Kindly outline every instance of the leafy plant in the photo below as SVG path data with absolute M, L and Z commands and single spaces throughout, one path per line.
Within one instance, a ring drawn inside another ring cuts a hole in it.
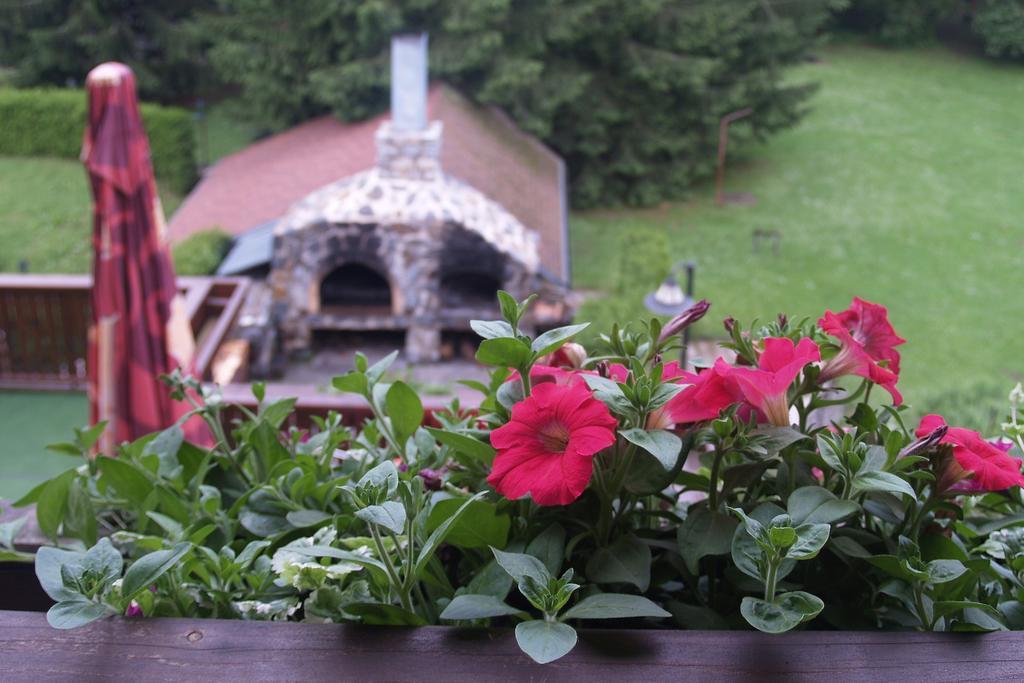
M 526 322 L 531 302 L 500 293 L 501 320 L 471 322 L 483 339 L 477 357 L 494 368 L 488 381 L 465 383 L 482 395 L 471 411 L 456 402 L 428 416 L 415 390 L 390 371 L 395 353 L 374 364 L 358 353 L 353 372 L 333 379 L 333 388 L 363 397 L 373 416 L 352 429 L 336 413 L 316 418 L 311 430 L 283 429 L 294 401 L 265 401 L 265 386 L 254 384 L 256 410 L 225 406 L 216 390 L 176 373 L 165 378 L 170 389 L 209 430 L 210 447 L 187 442 L 182 423 L 120 447 L 116 454 L 90 455 L 104 425 L 80 431 L 54 449 L 83 462 L 32 490 L 18 504 L 36 503 L 40 528 L 63 547 L 43 548 L 35 558 L 40 581 L 56 602 L 50 622 L 64 628 L 116 614 L 414 625 L 454 622 L 513 628 L 520 647 L 537 662 L 553 662 L 577 643 L 576 624 L 591 619 L 621 619 L 638 626 L 669 619 L 683 628 L 754 628 L 770 634 L 805 628 L 983 631 L 1024 627 L 1024 483 L 1018 452 L 1024 452 L 1024 429 L 1018 417 L 1024 391 L 1015 387 L 1000 442 L 928 414 L 912 429 L 897 384 L 900 339 L 890 327 L 883 307 L 856 299 L 847 310 L 815 321 L 780 318 L 758 327 L 727 321 L 735 360 L 692 372 L 669 360 L 682 329 L 707 313 L 705 301 L 670 322 L 611 327 L 590 350 L 573 341 L 585 326 L 566 326 L 533 337 Z M 15 527 L 0 528 L 0 547 L 12 553 Z

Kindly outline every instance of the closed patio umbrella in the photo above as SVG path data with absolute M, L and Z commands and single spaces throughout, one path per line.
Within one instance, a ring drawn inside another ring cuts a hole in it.
M 92 323 L 89 341 L 88 370 L 91 423 L 108 420 L 98 451 L 111 454 L 117 444 L 169 426 L 185 413 L 187 407 L 170 399 L 168 390 L 157 377 L 179 367 L 188 370 L 191 365 L 194 341 L 177 288 L 166 237 L 166 226 L 153 175 L 149 144 L 140 118 L 134 74 L 126 65 L 110 61 L 94 68 L 87 77 L 88 115 L 81 158 L 87 170 L 94 199 Z

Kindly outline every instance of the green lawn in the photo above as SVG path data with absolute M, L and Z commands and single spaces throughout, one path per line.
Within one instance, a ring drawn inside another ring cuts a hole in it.
M 0 272 L 16 271 L 22 260 L 27 261 L 30 272 L 73 273 L 88 272 L 91 261 L 91 195 L 82 163 L 74 160 L 43 158 L 0 157 Z M 168 191 L 160 190 L 165 213 L 169 216 L 180 203 L 181 198 Z
M 674 259 L 698 259 L 697 293 L 714 301 L 712 322 L 701 323 L 702 334 L 719 334 L 719 322 L 727 313 L 747 322 L 786 311 L 794 316 L 817 315 L 826 308 L 843 309 L 854 294 L 887 305 L 896 328 L 905 338 L 902 385 L 909 400 L 927 408 L 946 407 L 959 395 L 959 410 L 969 412 L 1003 404 L 1012 383 L 1024 378 L 1024 298 L 1020 294 L 1024 265 L 1024 156 L 1021 151 L 1024 69 L 959 56 L 940 48 L 893 52 L 854 44 L 828 48 L 821 63 L 799 67 L 793 77 L 822 83 L 807 119 L 729 167 L 728 190 L 753 192 L 759 200 L 755 206 L 715 207 L 711 185 L 695 189 L 692 201 L 649 211 L 574 213 L 571 223 L 576 287 L 602 289 L 610 280 L 608 266 L 618 262 L 619 235 L 643 227 L 666 232 Z M 752 254 L 751 237 L 754 229 L 778 230 L 782 235 L 781 255 Z M 655 283 L 662 273 L 644 274 Z
M 1 392 L 0 397 L 0 470 L 0 498 L 17 498 L 38 483 L 80 463 L 73 458 L 45 450 L 45 445 L 59 441 L 70 441 L 73 437 L 72 428 L 86 425 L 89 407 L 84 393 L 27 392 Z

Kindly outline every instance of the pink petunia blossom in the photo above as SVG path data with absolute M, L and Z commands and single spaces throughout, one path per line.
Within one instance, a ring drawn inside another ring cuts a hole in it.
M 763 413 L 769 423 L 776 426 L 790 426 L 787 390 L 806 365 L 821 359 L 818 346 L 809 338 L 803 338 L 796 345 L 790 338 L 764 338 L 764 349 L 759 358 L 758 368 L 736 367 L 729 370 L 729 377 L 734 378 L 747 402 Z
M 586 488 L 592 475 L 594 455 L 615 443 L 617 422 L 604 404 L 596 399 L 585 385 L 577 384 L 542 383 L 535 386 L 530 396 L 513 406 L 510 421 L 491 433 L 491 444 L 498 450 L 488 482 L 500 493 L 510 499 L 517 499 L 529 494 L 538 505 L 566 505 L 578 498 Z
M 950 490 L 968 493 L 1003 490 L 1016 485 L 1024 485 L 1024 477 L 1021 473 L 1021 461 L 1011 456 L 1001 444 L 997 445 L 983 439 L 978 432 L 966 429 L 950 427 L 941 442 L 952 446 L 954 460 L 949 467 L 955 471 L 943 473 L 941 478 L 955 481 Z M 922 437 L 945 425 L 945 420 L 939 415 L 931 414 L 923 417 L 916 432 L 917 436 Z
M 857 375 L 881 386 L 892 395 L 894 406 L 902 404 L 902 397 L 896 386 L 899 374 L 900 354 L 894 348 L 906 342 L 895 331 L 888 319 L 888 313 L 885 307 L 855 297 L 848 309 L 837 314 L 827 311 L 817 324 L 823 331 L 839 340 L 840 351 L 825 363 L 819 376 L 821 382 L 847 375 Z

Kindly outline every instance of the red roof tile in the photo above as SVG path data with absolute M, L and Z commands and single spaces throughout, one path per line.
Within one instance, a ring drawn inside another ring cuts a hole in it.
M 191 192 L 169 222 L 170 238 L 177 241 L 195 232 L 217 226 L 235 235 L 283 215 L 293 203 L 323 186 L 372 167 L 376 157 L 374 134 L 387 113 L 365 122 L 344 123 L 330 116 L 319 117 L 257 142 L 217 162 Z M 443 121 L 441 161 L 443 171 L 464 181 L 498 202 L 541 237 L 541 262 L 558 279 L 568 280 L 569 273 L 563 162 L 533 137 L 522 132 L 499 110 L 476 105 L 446 86 L 433 86 L 428 97 L 429 119 Z

